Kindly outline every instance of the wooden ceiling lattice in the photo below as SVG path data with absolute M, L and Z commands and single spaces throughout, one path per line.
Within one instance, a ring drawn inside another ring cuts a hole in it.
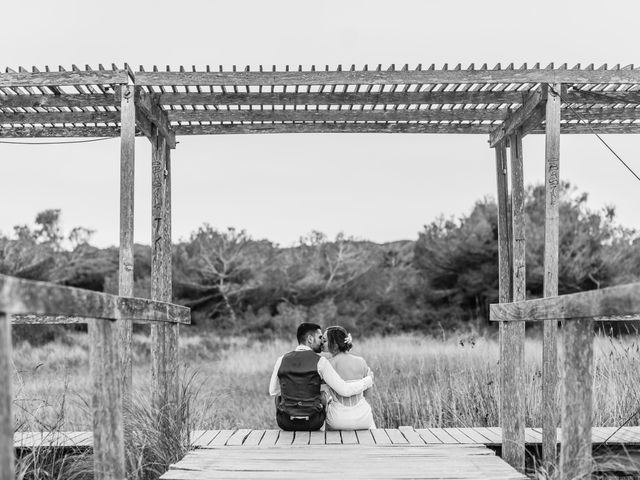
M 561 127 L 563 133 L 640 133 L 640 69 L 633 66 L 546 66 L 508 66 L 428 67 L 350 68 L 250 68 L 225 70 L 221 68 L 151 70 L 112 67 L 56 69 L 7 70 L 0 74 L 0 137 L 99 137 L 118 136 L 120 127 L 120 89 L 125 85 L 133 85 L 136 93 L 138 135 L 147 134 L 152 123 L 171 136 L 209 134 L 362 132 L 383 133 L 462 133 L 490 135 L 492 143 L 500 140 L 508 128 L 522 128 L 525 133 L 544 133 L 544 115 L 540 115 L 540 106 L 548 93 L 548 85 L 560 85 L 563 105 Z

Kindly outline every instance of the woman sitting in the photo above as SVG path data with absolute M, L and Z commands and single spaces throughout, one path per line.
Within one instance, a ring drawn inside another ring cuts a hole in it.
M 329 389 L 332 400 L 327 404 L 326 419 L 326 429 L 331 430 L 355 430 L 376 428 L 374 422 L 371 408 L 365 397 L 368 391 L 349 397 L 344 397 Z M 371 372 L 363 358 L 349 353 L 352 347 L 352 338 L 342 326 L 328 327 L 325 333 L 325 347 L 332 356 L 329 360 L 338 374 L 347 382 L 359 380 L 367 376 Z

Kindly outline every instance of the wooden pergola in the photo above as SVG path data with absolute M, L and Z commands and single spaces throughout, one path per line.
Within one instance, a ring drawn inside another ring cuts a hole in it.
M 552 465 L 556 459 L 557 321 L 572 319 L 565 308 L 574 299 L 558 296 L 559 164 L 560 135 L 584 133 L 640 133 L 640 70 L 630 66 L 583 66 L 498 65 L 492 68 L 471 65 L 467 67 L 400 67 L 328 68 L 209 68 L 133 70 L 129 67 L 52 69 L 21 68 L 0 73 L 0 138 L 85 137 L 121 137 L 120 257 L 119 297 L 130 297 L 133 292 L 133 220 L 135 135 L 148 137 L 152 144 L 152 226 L 152 300 L 171 302 L 171 227 L 170 153 L 180 135 L 252 134 L 259 133 L 403 133 L 484 134 L 495 151 L 499 220 L 500 302 L 514 305 L 492 307 L 492 319 L 500 320 L 501 390 L 500 415 L 503 432 L 503 458 L 521 471 L 524 467 L 524 320 L 544 320 L 543 375 L 543 458 Z M 546 196 L 544 297 L 555 297 L 527 311 L 525 276 L 524 194 L 522 138 L 527 134 L 546 134 Z M 563 397 L 562 422 L 566 426 L 560 462 L 566 477 L 584 469 L 591 455 L 585 456 L 585 429 L 590 428 L 592 353 L 575 361 L 582 375 L 565 386 L 574 390 Z M 153 324 L 153 372 L 159 399 L 171 398 L 177 386 L 176 372 L 178 323 Z M 640 309 L 640 287 L 633 285 L 623 291 L 598 290 L 604 300 L 592 301 L 581 317 L 637 314 Z M 119 367 L 124 373 L 124 396 L 131 390 L 131 322 L 117 322 Z M 567 321 L 567 332 L 591 341 L 582 322 Z M 121 462 L 122 447 L 110 451 L 107 445 L 102 461 Z M 565 341 L 565 349 L 585 348 L 586 343 Z M 56 321 L 51 311 L 41 321 Z M 4 419 L 3 433 L 12 427 Z M 94 443 L 97 450 L 106 443 Z

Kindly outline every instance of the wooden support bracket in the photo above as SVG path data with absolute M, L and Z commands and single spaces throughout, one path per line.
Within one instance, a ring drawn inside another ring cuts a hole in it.
M 151 126 L 155 126 L 157 133 L 163 137 L 167 141 L 167 146 L 171 149 L 175 149 L 176 145 L 175 134 L 171 127 L 170 122 L 166 113 L 161 107 L 156 95 L 145 93 L 138 88 L 136 91 L 136 109 L 137 117 L 142 117 L 138 125 L 147 137 L 152 140 L 153 134 Z
M 513 134 L 520 130 L 523 136 L 537 126 L 539 126 L 540 121 L 544 116 L 546 100 L 548 93 L 548 86 L 542 85 L 541 87 L 530 94 L 523 103 L 521 107 L 508 115 L 504 120 L 502 124 L 490 133 L 490 138 L 489 142 L 491 147 L 495 146 L 499 143 L 506 140 Z M 531 123 L 531 119 L 539 119 Z

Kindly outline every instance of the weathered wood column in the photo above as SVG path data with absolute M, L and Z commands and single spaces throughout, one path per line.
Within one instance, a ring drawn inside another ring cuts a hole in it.
M 90 345 L 90 370 L 93 383 L 92 399 L 93 415 L 93 439 L 94 475 L 96 480 L 125 480 L 125 458 L 122 407 L 122 394 L 121 375 L 119 369 L 120 363 L 117 325 L 123 320 L 89 319 L 88 326 Z
M 509 463 L 520 471 L 524 472 L 525 462 L 525 381 L 524 372 L 525 322 L 507 322 L 503 332 L 504 350 L 505 401 L 509 406 L 509 413 L 503 421 L 503 434 L 511 445 L 506 456 L 503 449 L 503 456 Z M 525 220 L 525 198 L 523 170 L 522 136 L 519 129 L 510 136 L 511 187 L 511 220 L 512 302 L 526 301 Z
M 13 441 L 14 431 L 12 411 L 13 394 L 12 389 L 12 376 L 13 370 L 12 361 L 11 324 L 10 326 L 9 316 L 4 313 L 0 313 L 0 480 L 14 480 L 14 452 Z
M 565 320 L 563 326 L 563 340 L 564 360 L 562 388 L 562 433 L 560 474 L 561 480 L 568 480 L 580 478 L 591 478 L 592 470 L 592 444 L 591 437 L 594 364 L 593 347 L 593 320 L 589 318 Z
M 152 141 L 152 247 L 151 284 L 151 299 L 170 302 L 172 298 L 171 235 L 171 194 L 170 151 L 166 141 L 155 129 Z M 152 373 L 155 405 L 169 414 L 172 406 L 177 405 L 178 395 L 178 325 L 174 323 L 156 323 L 151 326 L 152 356 Z
M 561 109 L 561 84 L 557 84 L 548 89 L 546 108 L 545 149 L 545 220 L 543 297 L 553 297 L 558 295 L 559 208 L 559 196 L 560 190 L 559 167 L 560 129 Z M 543 433 L 543 443 L 542 447 L 543 461 L 548 469 L 552 469 L 556 463 L 557 455 L 557 437 L 556 430 L 558 423 L 557 387 L 558 383 L 557 320 L 544 321 L 543 330 L 542 423 Z
M 522 435 L 522 442 L 519 433 L 521 412 L 519 408 L 520 402 L 513 400 L 522 394 L 522 386 L 518 384 L 517 370 L 513 364 L 518 352 L 513 350 L 517 343 L 518 322 L 500 322 L 500 424 L 502 428 L 502 458 L 516 469 L 523 470 L 524 466 L 523 442 L 524 438 L 524 431 Z M 510 221 L 510 205 L 508 187 L 508 172 L 506 148 L 503 141 L 495 145 L 496 161 L 498 221 L 499 289 L 499 303 L 507 303 L 512 301 L 513 261 Z
M 136 122 L 134 85 L 123 85 L 121 89 L 121 146 L 120 169 L 120 233 L 118 295 L 133 297 L 134 273 L 134 196 L 135 186 L 134 182 L 135 168 L 135 136 Z M 123 388 L 122 394 L 125 402 L 129 401 L 132 388 L 132 359 L 131 355 L 132 333 L 132 322 L 122 319 L 118 324 L 118 331 L 120 354 L 120 366 Z

